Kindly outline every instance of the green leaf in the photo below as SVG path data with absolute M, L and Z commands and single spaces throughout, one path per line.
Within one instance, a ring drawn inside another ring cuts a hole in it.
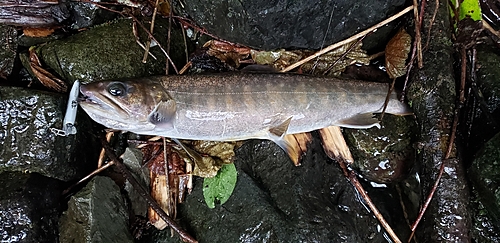
M 462 20 L 468 16 L 473 20 L 476 21 L 480 21 L 482 18 L 481 13 L 481 9 L 478 0 L 465 0 L 460 4 L 459 17 L 459 21 Z
M 237 172 L 234 164 L 226 164 L 218 171 L 217 175 L 211 178 L 205 178 L 203 185 L 203 192 L 206 204 L 210 208 L 215 208 L 216 201 L 220 202 L 220 204 L 224 204 L 228 200 L 232 193 L 235 187 L 237 179 Z

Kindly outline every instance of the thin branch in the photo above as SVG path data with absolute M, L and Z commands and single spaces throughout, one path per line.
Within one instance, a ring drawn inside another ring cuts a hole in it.
M 150 27 L 150 33 L 153 33 L 155 24 L 155 21 L 158 9 L 159 0 L 156 0 L 156 1 L 152 17 L 152 19 Z M 142 63 L 146 63 L 151 44 L 151 38 L 148 38 L 148 39 L 145 46 L 145 52 L 143 58 Z
M 383 26 L 391 22 L 405 14 L 413 9 L 413 5 L 406 8 L 400 12 L 377 24 L 371 27 L 366 30 L 359 33 L 349 38 L 331 45 L 326 48 L 321 50 L 310 56 L 296 63 L 295 63 L 284 69 L 280 71 L 283 72 L 287 72 L 319 56 L 339 47 L 346 44 L 351 42 Z
M 178 74 L 178 70 L 172 60 L 168 54 L 162 46 L 157 40 L 141 22 L 134 16 L 133 15 L 125 16 L 125 14 L 120 11 L 115 10 L 105 7 L 100 4 L 90 1 L 85 1 L 83 2 L 88 2 L 94 4 L 99 7 L 115 13 L 117 13 L 124 17 L 129 17 L 131 18 L 147 33 L 148 37 L 155 41 L 160 49 L 164 54 L 172 65 L 176 73 L 177 74 Z
M 394 242 L 397 243 L 401 243 L 401 241 L 379 211 L 378 210 L 357 178 L 356 173 L 352 170 L 348 170 L 346 164 L 345 160 L 341 157 L 337 158 L 337 159 L 344 173 L 360 194 L 363 199 L 378 220 Z
M 422 45 L 421 42 L 421 21 L 419 21 L 418 5 L 418 1 L 417 0 L 413 0 L 415 25 L 415 41 L 417 49 L 417 54 L 418 67 L 421 69 L 423 66 Z M 422 5 L 423 6 L 424 2 Z
M 483 28 L 487 30 L 491 33 L 499 38 L 500 38 L 500 31 L 497 31 L 488 24 L 488 22 L 483 19 L 482 18 L 482 22 Z

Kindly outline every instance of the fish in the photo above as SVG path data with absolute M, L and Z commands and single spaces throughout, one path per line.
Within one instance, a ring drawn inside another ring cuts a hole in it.
M 331 126 L 363 129 L 362 128 L 380 127 L 378 119 L 373 115 L 382 111 L 389 87 L 387 83 L 379 83 L 295 74 L 233 72 L 221 74 L 156 76 L 126 80 L 113 80 L 93 82 L 80 86 L 80 106 L 93 120 L 111 129 L 127 131 L 138 134 L 163 136 L 175 139 L 219 141 L 235 141 L 251 139 L 265 139 L 273 141 L 290 154 L 291 146 L 283 139 L 284 135 L 308 132 Z M 411 115 L 412 111 L 407 104 L 398 101 L 397 94 L 392 93 L 384 112 L 397 115 Z

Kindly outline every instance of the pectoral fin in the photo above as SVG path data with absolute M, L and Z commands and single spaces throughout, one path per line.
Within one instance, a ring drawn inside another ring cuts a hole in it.
M 166 128 L 173 128 L 173 123 L 175 118 L 176 112 L 176 108 L 175 101 L 171 99 L 167 99 L 169 100 L 163 100 L 159 102 L 153 111 L 149 114 L 148 119 L 152 124 L 154 124 L 159 127 Z
M 360 129 L 361 128 L 370 128 L 374 126 L 380 128 L 379 119 L 375 118 L 373 113 L 361 113 L 349 118 L 340 121 L 335 124 L 335 125 L 343 127 Z

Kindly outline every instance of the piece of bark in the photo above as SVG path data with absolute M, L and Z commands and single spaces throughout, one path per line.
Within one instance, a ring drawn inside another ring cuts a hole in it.
M 61 3 L 57 0 L 3 0 L 0 4 L 0 24 L 19 26 L 36 27 L 45 27 L 58 26 L 63 21 L 69 18 L 69 12 L 65 4 Z

